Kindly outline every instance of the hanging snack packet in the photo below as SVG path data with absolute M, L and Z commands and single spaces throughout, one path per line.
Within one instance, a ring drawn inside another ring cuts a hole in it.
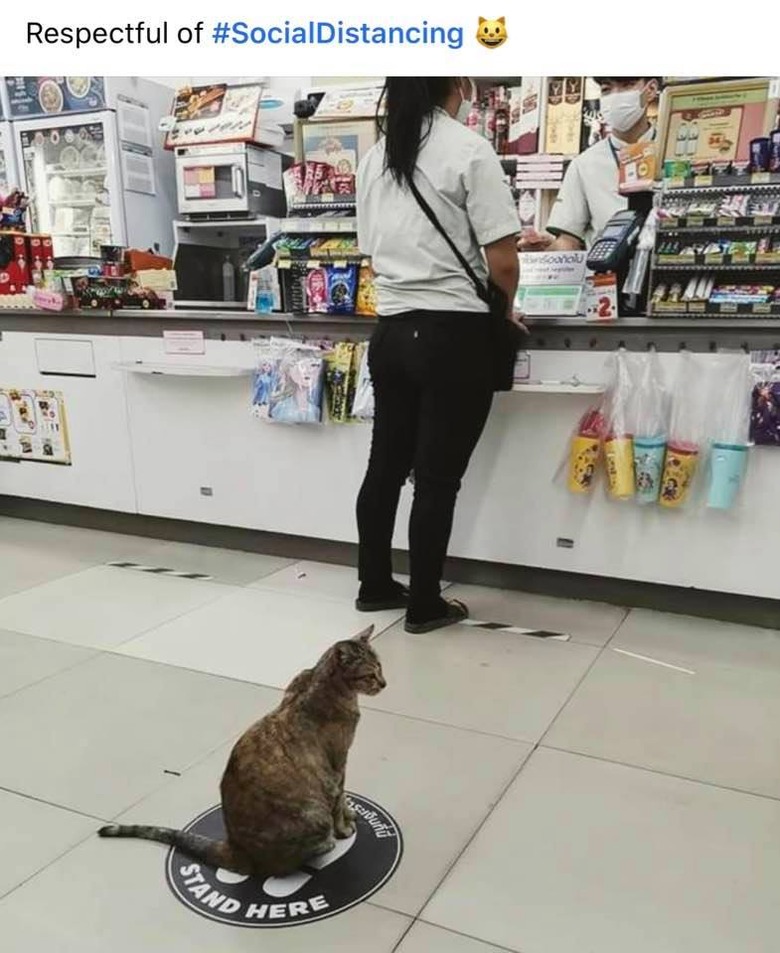
M 374 398 L 373 387 L 370 376 L 368 361 L 368 344 L 362 344 L 354 399 L 352 410 L 353 415 L 356 419 L 365 420 L 373 419 L 374 414 Z
M 328 309 L 327 277 L 325 269 L 321 267 L 317 267 L 309 269 L 305 279 L 307 310 L 310 313 L 326 313 Z
M 279 360 L 274 389 L 270 399 L 269 416 L 271 421 L 282 423 L 320 423 L 322 418 L 322 404 L 324 365 L 322 354 L 319 348 L 293 342 L 284 342 L 282 353 Z
M 327 266 L 328 313 L 335 314 L 353 314 L 355 309 L 357 278 L 357 266 L 353 264 Z
M 257 355 L 257 367 L 253 378 L 251 408 L 252 414 L 261 419 L 268 419 L 269 415 L 270 400 L 274 389 L 278 364 L 278 356 L 269 339 L 261 339 L 255 342 Z
M 335 423 L 345 423 L 348 416 L 348 399 L 349 377 L 354 351 L 354 344 L 347 342 L 339 342 L 325 355 L 326 367 L 327 400 L 329 419 Z
M 373 271 L 369 262 L 361 262 L 359 270 L 358 287 L 355 313 L 363 316 L 376 317 L 377 311 L 376 290 Z

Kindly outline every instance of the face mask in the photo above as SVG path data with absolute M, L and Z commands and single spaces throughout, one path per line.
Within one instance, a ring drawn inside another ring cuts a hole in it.
M 642 91 L 634 89 L 609 94 L 601 97 L 601 110 L 604 120 L 611 129 L 617 133 L 630 131 L 645 115 L 645 108 L 642 103 Z
M 470 93 L 468 98 L 465 98 L 461 92 L 462 99 L 457 111 L 456 116 L 457 121 L 465 124 L 471 111 L 475 94 L 473 81 L 469 80 Z

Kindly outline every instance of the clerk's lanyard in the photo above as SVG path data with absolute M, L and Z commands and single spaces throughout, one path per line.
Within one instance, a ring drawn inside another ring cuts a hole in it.
M 611 135 L 608 135 L 608 141 L 616 166 L 620 169 L 619 152 L 614 143 Z M 652 130 L 652 135 L 648 141 L 655 141 L 657 134 L 657 128 L 654 126 Z

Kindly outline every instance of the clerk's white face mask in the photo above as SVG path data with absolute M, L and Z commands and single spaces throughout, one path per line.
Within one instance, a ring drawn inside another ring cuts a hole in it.
M 632 129 L 644 116 L 646 108 L 642 101 L 643 90 L 634 89 L 611 93 L 601 97 L 601 110 L 605 123 L 616 133 L 626 132 Z
M 462 98 L 455 118 L 460 122 L 465 124 L 471 111 L 476 94 L 475 86 L 472 80 L 468 78 L 469 90 L 468 97 L 464 96 L 463 89 L 458 88 Z

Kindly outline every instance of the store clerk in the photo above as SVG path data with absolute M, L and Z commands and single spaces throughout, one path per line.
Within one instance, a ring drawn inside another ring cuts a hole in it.
M 619 194 L 618 152 L 626 145 L 655 138 L 655 130 L 647 116 L 647 107 L 657 97 L 660 85 L 658 78 L 626 77 L 593 77 L 601 90 L 601 111 L 605 122 L 612 132 L 608 137 L 594 144 L 570 163 L 547 225 L 547 233 L 525 232 L 518 244 L 520 251 L 549 250 L 575 250 L 587 247 L 615 213 L 627 207 L 627 200 Z

